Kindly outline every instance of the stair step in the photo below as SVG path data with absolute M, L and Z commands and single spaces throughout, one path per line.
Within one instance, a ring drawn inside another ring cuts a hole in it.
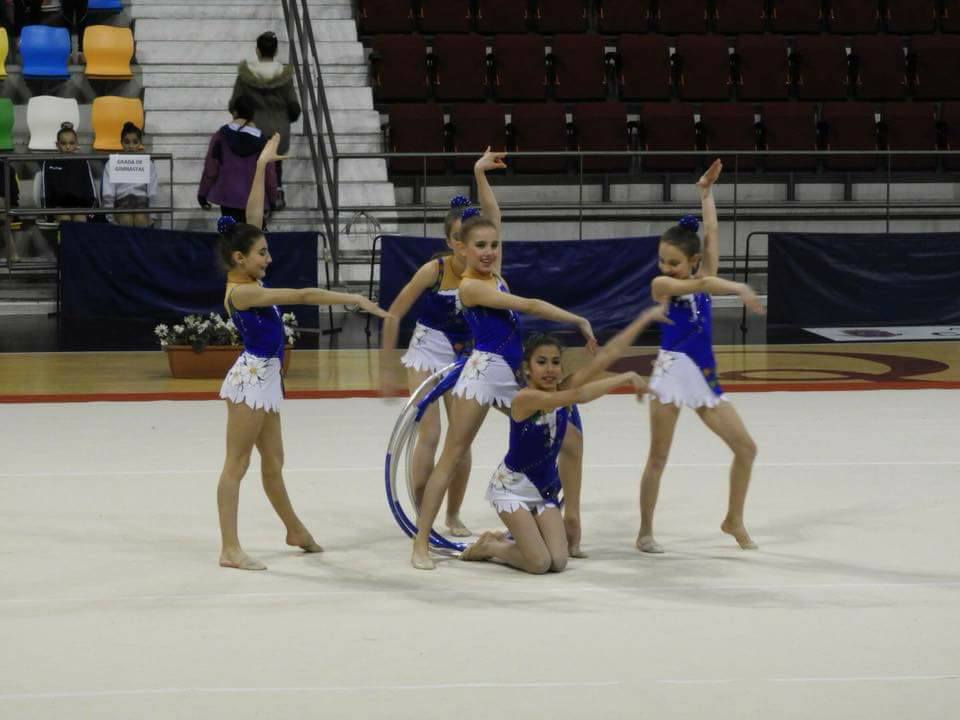
M 190 4 L 182 1 L 178 3 L 143 2 L 133 4 L 130 8 L 131 15 L 137 19 L 222 19 L 226 11 L 222 4 L 205 3 L 201 5 Z M 242 3 L 228 2 L 230 19 L 263 20 L 284 20 L 282 4 L 257 2 L 253 3 Z M 318 3 L 309 3 L 310 17 L 316 33 L 321 21 L 349 19 L 353 17 L 351 8 L 348 3 L 333 5 Z
M 233 90 L 233 76 L 228 83 L 222 83 L 216 87 L 201 88 L 169 87 L 153 87 L 147 90 L 144 95 L 145 109 L 161 111 L 180 110 L 220 110 L 227 107 Z M 369 88 L 338 88 L 329 88 L 326 93 L 328 103 L 332 111 L 373 111 L 372 93 Z
M 364 205 L 374 207 L 391 207 L 395 205 L 395 198 L 392 184 L 387 182 L 377 183 L 345 183 L 339 185 L 339 204 L 347 206 Z M 316 206 L 316 184 L 311 183 L 285 183 L 284 187 L 287 205 L 291 207 L 300 207 L 311 208 Z M 174 207 L 197 208 L 197 182 L 174 184 Z M 169 185 L 162 184 L 157 195 L 166 202 L 169 195 Z
M 255 60 L 255 45 L 249 42 L 223 41 L 137 41 L 137 59 L 141 65 L 157 63 L 166 64 L 177 64 L 188 60 L 191 65 L 212 65 L 238 63 L 243 60 Z M 342 64 L 352 64 L 364 62 L 366 56 L 363 47 L 357 42 L 324 42 L 317 45 L 318 58 L 321 63 Z M 287 57 L 288 52 L 287 43 L 281 41 L 278 51 L 278 57 Z
M 339 162 L 339 183 L 383 183 L 387 182 L 386 163 L 381 160 L 344 160 Z M 304 183 L 315 183 L 315 178 L 312 162 L 309 158 L 285 160 L 283 166 L 283 179 L 285 184 Z M 199 182 L 203 172 L 204 164 L 204 157 L 177 159 L 174 164 L 174 172 L 177 183 Z M 168 183 L 170 176 L 170 164 L 166 162 L 155 162 L 160 183 Z
M 174 134 L 187 134 L 208 129 L 212 133 L 231 120 L 224 101 L 222 111 L 214 110 L 151 110 L 146 113 L 146 123 L 151 135 Z M 379 134 L 381 130 L 379 113 L 373 110 L 335 110 L 330 113 L 335 133 L 342 133 L 358 134 L 362 133 Z M 292 125 L 293 133 L 302 133 L 302 118 Z
M 145 19 L 137 21 L 136 30 L 136 37 L 138 44 L 144 41 L 206 41 L 210 36 L 210 28 L 205 24 L 196 22 L 195 19 Z M 242 19 L 231 18 L 223 21 L 223 33 L 239 42 L 244 38 L 249 38 L 248 43 L 253 44 L 258 35 L 267 31 L 273 31 L 281 41 L 286 42 L 287 38 L 286 24 L 282 17 L 270 20 Z M 357 40 L 356 25 L 354 21 L 349 19 L 328 19 L 313 25 L 314 38 L 319 43 L 332 41 L 353 42 Z

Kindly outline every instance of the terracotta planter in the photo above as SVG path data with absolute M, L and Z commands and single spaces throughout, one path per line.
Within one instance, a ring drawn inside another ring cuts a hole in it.
M 209 346 L 200 352 L 195 352 L 191 346 L 175 345 L 170 345 L 164 348 L 167 355 L 171 375 L 176 378 L 224 378 L 242 351 L 242 346 Z M 287 373 L 291 360 L 293 346 L 287 345 L 284 350 L 282 370 L 284 375 Z

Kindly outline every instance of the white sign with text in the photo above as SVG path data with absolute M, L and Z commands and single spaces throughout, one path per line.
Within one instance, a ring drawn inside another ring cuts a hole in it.
M 151 177 L 151 168 L 150 155 L 130 154 L 111 154 L 108 163 L 108 169 L 112 184 L 149 184 Z

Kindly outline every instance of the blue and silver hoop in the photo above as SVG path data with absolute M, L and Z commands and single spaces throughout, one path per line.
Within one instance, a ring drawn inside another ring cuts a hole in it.
M 388 505 L 400 529 L 409 537 L 415 537 L 417 530 L 416 520 L 419 516 L 419 507 L 416 501 L 412 481 L 412 456 L 422 417 L 428 408 L 454 387 L 465 364 L 465 357 L 433 374 L 414 391 L 404 406 L 395 425 L 389 441 L 385 461 L 385 482 Z M 430 545 L 433 550 L 449 554 L 460 553 L 466 548 L 466 544 L 450 540 L 433 529 L 430 535 Z M 406 485 L 411 514 L 404 509 L 397 487 L 401 474 Z

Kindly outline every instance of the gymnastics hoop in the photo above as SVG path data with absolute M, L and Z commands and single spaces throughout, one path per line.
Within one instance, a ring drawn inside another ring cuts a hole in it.
M 401 468 L 405 477 L 408 497 L 415 518 L 419 516 L 419 508 L 415 500 L 412 482 L 412 456 L 422 417 L 427 409 L 455 385 L 465 364 L 465 359 L 461 359 L 430 376 L 413 392 L 401 411 L 390 437 L 385 458 L 385 486 L 388 505 L 400 529 L 409 537 L 415 537 L 418 527 L 404 509 L 397 490 L 398 475 Z M 461 552 L 466 548 L 466 544 L 453 541 L 432 529 L 428 542 L 435 551 L 452 554 Z

